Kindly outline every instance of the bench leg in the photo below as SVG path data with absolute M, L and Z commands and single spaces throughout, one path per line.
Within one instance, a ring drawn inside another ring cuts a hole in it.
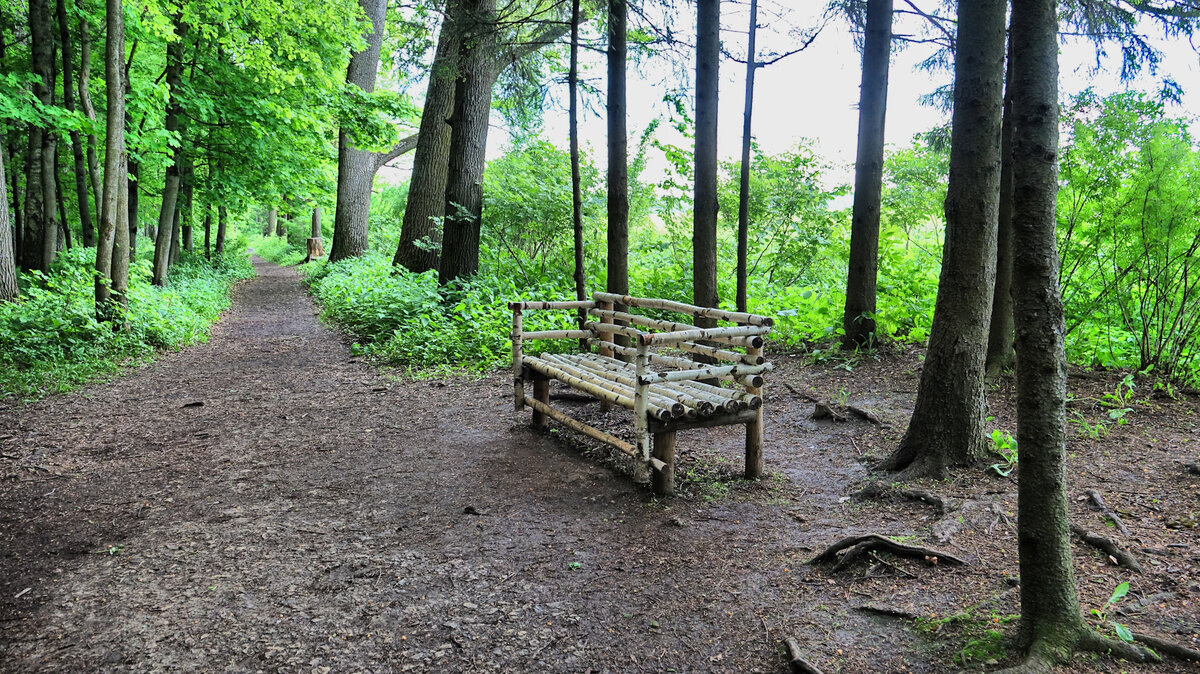
M 676 434 L 675 430 L 653 434 L 653 456 L 667 465 L 661 470 L 653 471 L 653 490 L 656 495 L 672 495 L 674 491 L 675 448 Z
M 550 383 L 548 379 L 539 377 L 533 381 L 533 393 L 534 399 L 544 404 L 549 404 L 549 397 Z M 541 429 L 547 428 L 548 424 L 548 416 L 534 409 L 532 417 L 532 424 L 534 428 Z
M 745 478 L 750 479 L 757 479 L 762 477 L 764 471 L 763 458 L 763 410 L 761 406 L 757 411 L 756 420 L 746 423 L 745 457 Z

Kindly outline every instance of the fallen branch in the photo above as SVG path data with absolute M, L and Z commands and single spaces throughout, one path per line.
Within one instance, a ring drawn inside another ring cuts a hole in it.
M 1076 524 L 1071 524 L 1070 529 L 1082 540 L 1106 553 L 1115 564 L 1127 568 L 1136 573 L 1143 573 L 1142 568 L 1129 552 L 1123 549 L 1110 539 L 1091 532 Z
M 867 410 L 855 406 L 847 405 L 846 408 L 849 412 L 857 416 L 878 426 L 883 426 L 883 423 L 878 416 Z
M 935 566 L 942 562 L 957 565 L 966 565 L 965 561 L 949 553 L 920 546 L 913 546 L 897 542 L 878 534 L 871 533 L 845 538 L 832 545 L 808 562 L 813 565 L 825 563 L 838 559 L 838 553 L 850 549 L 842 559 L 852 555 L 859 556 L 870 550 L 883 550 L 899 556 L 921 559 Z M 838 567 L 844 567 L 846 561 L 839 561 Z
M 1187 661 L 1200 662 L 1200 651 L 1195 650 L 1176 643 L 1166 641 L 1145 633 L 1133 632 L 1134 640 L 1147 645 L 1154 649 L 1157 653 L 1169 655 L 1178 659 Z
M 857 610 L 884 616 L 904 619 L 909 620 L 914 620 L 918 618 L 917 614 L 913 612 L 898 608 L 884 605 L 872 604 L 865 604 L 855 607 Z
M 1118 530 L 1126 537 L 1131 537 L 1129 530 L 1119 515 L 1112 511 L 1107 505 L 1103 497 L 1097 490 L 1090 489 L 1085 492 L 1093 504 L 1100 510 L 1101 514 L 1111 519 Z
M 785 640 L 785 644 L 789 657 L 789 664 L 793 674 L 822 674 L 820 669 L 809 662 L 802 656 L 798 642 L 793 638 L 790 637 Z

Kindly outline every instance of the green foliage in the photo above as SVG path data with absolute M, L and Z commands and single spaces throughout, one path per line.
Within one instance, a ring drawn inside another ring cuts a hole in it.
M 990 436 L 991 444 L 988 449 L 1003 459 L 1003 463 L 990 464 L 989 469 L 1001 476 L 1005 477 L 1009 476 L 1018 463 L 1018 453 L 1017 440 L 1009 432 L 994 428 Z
M 226 254 L 212 265 L 202 258 L 184 253 L 178 265 L 172 268 L 171 283 L 166 289 L 150 286 L 150 259 L 141 256 L 131 267 L 127 331 L 114 331 L 111 323 L 101 323 L 95 319 L 93 299 L 93 270 L 95 249 L 78 247 L 62 252 L 49 275 L 34 272 L 23 279 L 23 295 L 12 303 L 0 303 L 0 389 L 4 396 L 35 398 L 49 393 L 66 391 L 98 375 L 114 372 L 127 360 L 151 357 L 157 350 L 174 349 L 206 339 L 209 327 L 229 304 L 229 289 L 236 280 L 253 276 L 253 268 L 233 240 Z
M 1130 589 L 1130 582 L 1126 581 L 1119 584 L 1104 605 L 1098 609 L 1093 608 L 1090 612 L 1096 622 L 1101 623 L 1107 622 L 1112 628 L 1118 639 L 1132 644 L 1134 640 L 1131 630 L 1126 625 L 1109 619 L 1111 611 L 1128 593 Z

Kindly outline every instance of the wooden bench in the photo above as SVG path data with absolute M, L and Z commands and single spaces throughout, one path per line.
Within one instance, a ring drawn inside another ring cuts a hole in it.
M 624 452 L 635 460 L 635 475 L 640 482 L 652 479 L 655 494 L 671 494 L 674 489 L 675 434 L 682 429 L 745 424 L 745 476 L 758 479 L 762 474 L 763 374 L 773 367 L 763 356 L 763 337 L 770 332 L 773 321 L 769 317 L 702 307 L 665 300 L 595 293 L 592 300 L 556 302 L 522 301 L 508 304 L 513 313 L 512 342 L 515 410 L 532 407 L 534 427 L 544 428 L 551 419 Z M 634 411 L 634 444 L 572 418 L 549 404 L 549 382 L 552 378 L 600 400 L 604 410 L 616 405 Z M 581 329 L 523 332 L 523 312 L 531 310 L 567 310 L 581 313 Z M 580 353 L 525 355 L 523 342 L 548 339 L 579 340 Z M 679 313 L 688 317 L 688 322 L 678 322 L 632 313 L 634 309 Z M 696 319 L 734 324 L 721 327 L 698 328 Z M 533 396 L 526 395 L 525 381 L 532 381 Z M 719 385 L 720 381 L 732 383 L 734 388 Z

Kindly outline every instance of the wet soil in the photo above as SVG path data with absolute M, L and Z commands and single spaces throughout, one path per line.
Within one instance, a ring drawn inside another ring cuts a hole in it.
M 0 671 L 283 671 L 287 672 L 508 671 L 786 671 L 781 639 L 795 637 L 809 661 L 829 672 L 938 672 L 1005 662 L 1016 609 L 1015 481 L 974 468 L 923 486 L 961 505 L 948 521 L 927 504 L 902 499 L 852 500 L 876 459 L 896 444 L 911 411 L 921 361 L 917 350 L 818 366 L 782 353 L 768 383 L 765 461 L 770 477 L 755 483 L 739 479 L 743 435 L 737 428 L 681 432 L 678 496 L 660 500 L 630 480 L 622 460 L 568 432 L 531 430 L 528 412 L 513 413 L 508 374 L 429 381 L 399 380 L 352 356 L 345 337 L 321 324 L 294 271 L 256 260 L 259 276 L 239 286 L 233 307 L 208 341 L 102 384 L 27 405 L 0 405 Z M 1130 574 L 1090 547 L 1076 545 L 1078 582 L 1084 609 L 1101 608 L 1119 582 L 1131 581 L 1130 595 L 1105 611 L 1107 619 L 1195 647 L 1200 641 L 1200 554 L 1196 532 L 1200 479 L 1184 466 L 1197 458 L 1196 397 L 1160 398 L 1139 386 L 1120 425 L 1101 401 L 1121 375 L 1072 377 L 1073 415 L 1069 476 L 1074 521 L 1129 545 L 1146 572 Z M 837 572 L 805 565 L 816 552 L 846 535 L 875 532 L 942 549 L 968 561 L 964 567 L 885 557 Z M 628 438 L 628 416 L 576 401 L 556 388 L 557 405 Z M 867 408 L 884 422 L 812 420 L 813 399 Z M 1178 662 L 1140 666 L 1081 655 L 1068 671 L 1191 671 Z M 1011 382 L 1001 381 L 991 394 L 994 428 L 1015 430 Z M 1131 530 L 1125 538 L 1082 499 L 1096 488 Z M 916 620 L 863 610 L 864 605 L 916 616 Z

